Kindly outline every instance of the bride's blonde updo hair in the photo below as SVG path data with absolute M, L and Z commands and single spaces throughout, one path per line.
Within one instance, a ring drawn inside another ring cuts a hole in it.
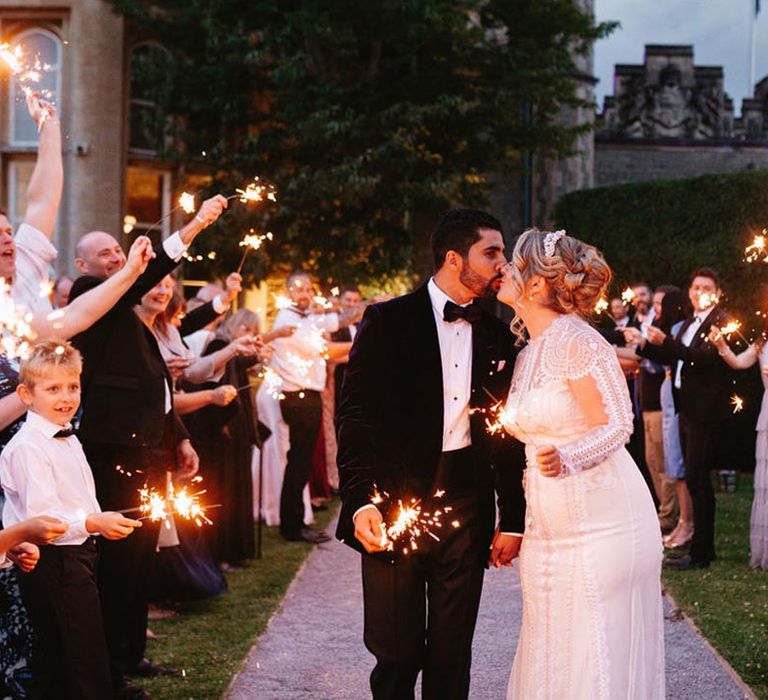
M 518 238 L 508 270 L 516 290 L 516 297 L 521 304 L 525 305 L 525 291 L 528 281 L 535 275 L 541 276 L 547 281 L 549 289 L 549 299 L 542 302 L 558 312 L 566 314 L 577 313 L 587 317 L 593 313 L 596 303 L 604 294 L 612 278 L 611 270 L 601 253 L 596 248 L 568 235 L 563 231 L 552 232 L 529 229 Z

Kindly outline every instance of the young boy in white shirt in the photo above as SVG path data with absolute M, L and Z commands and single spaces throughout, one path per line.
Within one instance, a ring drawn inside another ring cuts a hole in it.
M 142 523 L 114 512 L 102 512 L 96 499 L 93 477 L 80 443 L 73 433 L 70 421 L 79 407 L 82 360 L 79 352 L 66 342 L 47 341 L 37 344 L 20 368 L 18 393 L 28 408 L 26 421 L 0 455 L 0 480 L 6 499 L 2 520 L 7 528 L 31 517 L 48 516 L 59 519 L 68 525 L 66 532 L 42 549 L 37 566 L 19 576 L 22 595 L 35 631 L 31 668 L 31 698 L 53 697 L 74 700 L 102 700 L 112 696 L 108 656 L 95 577 L 96 557 L 95 534 L 116 540 L 127 536 Z

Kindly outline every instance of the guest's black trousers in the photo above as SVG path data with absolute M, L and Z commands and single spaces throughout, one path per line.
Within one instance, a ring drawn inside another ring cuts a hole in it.
M 438 468 L 438 487 L 445 487 L 447 499 L 438 505 L 450 505 L 455 509 L 443 518 L 443 527 L 438 531 L 439 543 L 424 535 L 417 541 L 418 549 L 402 555 L 402 543 L 395 545 L 397 560 L 393 563 L 368 555 L 361 556 L 365 615 L 364 622 L 364 639 L 366 646 L 377 660 L 370 681 L 374 700 L 407 700 L 414 697 L 414 689 L 418 674 L 422 671 L 422 696 L 424 700 L 465 700 L 469 694 L 471 650 L 488 550 L 488 539 L 482 528 L 476 497 L 459 493 L 464 477 L 474 475 L 469 451 L 464 450 L 452 466 L 454 475 L 447 474 L 451 469 Z M 455 520 L 459 521 L 459 528 L 450 524 Z M 439 479 L 441 470 L 447 479 Z M 426 508 L 436 504 L 424 502 Z
M 92 538 L 80 545 L 49 545 L 41 548 L 41 558 L 33 571 L 19 576 L 21 591 L 34 631 L 33 651 L 31 659 L 31 681 L 30 696 L 33 700 L 103 700 L 112 696 L 107 648 L 102 622 L 100 602 L 95 578 L 96 546 Z
M 680 428 L 681 444 L 686 472 L 686 482 L 692 498 L 694 523 L 694 532 L 689 551 L 692 561 L 708 563 L 715 557 L 714 534 L 716 501 L 710 473 L 715 466 L 722 431 L 719 423 L 690 421 L 681 412 L 680 417 Z
M 149 597 L 155 562 L 160 523 L 147 520 L 127 538 L 113 541 L 99 538 L 98 584 L 111 669 L 112 681 L 115 688 L 120 688 L 124 676 L 132 672 L 145 655 Z M 95 444 L 85 444 L 85 452 L 94 475 L 98 500 L 103 510 L 119 510 L 139 505 L 138 489 L 145 483 L 162 491 L 166 488 L 167 453 L 162 450 L 129 449 Z M 126 517 L 139 517 L 140 513 L 128 513 Z M 144 473 L 136 474 L 137 469 Z
M 304 516 L 303 491 L 311 475 L 313 453 L 322 423 L 322 404 L 319 392 L 307 390 L 303 392 L 286 392 L 280 403 L 283 418 L 289 429 L 289 447 L 280 498 L 280 533 L 287 538 L 298 538 L 301 529 L 305 527 Z

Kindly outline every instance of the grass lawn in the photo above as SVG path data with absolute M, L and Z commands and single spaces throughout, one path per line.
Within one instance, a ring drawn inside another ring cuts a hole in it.
M 752 475 L 739 474 L 738 490 L 734 493 L 717 493 L 716 549 L 718 558 L 709 569 L 684 572 L 664 571 L 665 585 L 679 605 L 693 620 L 709 641 L 751 687 L 760 698 L 768 699 L 768 572 L 749 570 L 749 521 L 753 492 Z
M 183 613 L 170 619 L 150 622 L 150 627 L 159 637 L 148 641 L 147 654 L 154 662 L 183 669 L 185 676 L 136 680 L 158 700 L 214 700 L 222 695 L 256 639 L 262 634 L 270 617 L 280 603 L 288 586 L 312 548 L 310 544 L 284 542 L 275 528 L 264 527 L 263 559 L 254 561 L 243 571 L 227 575 L 229 592 L 220 598 L 187 605 Z M 327 527 L 334 509 L 319 514 L 317 526 Z

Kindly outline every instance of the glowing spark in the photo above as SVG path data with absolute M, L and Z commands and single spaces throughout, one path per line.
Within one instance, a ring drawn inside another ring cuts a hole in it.
M 30 344 L 37 336 L 30 326 L 33 315 L 22 308 L 17 307 L 11 295 L 11 288 L 4 280 L 0 284 L 0 333 L 2 337 L 0 341 L 3 350 L 9 357 L 25 359 L 28 355 L 30 350 Z
M 65 351 L 65 350 L 64 346 L 60 345 L 58 345 L 55 349 L 55 351 L 54 351 L 56 355 L 63 355 Z
M 313 302 L 325 310 L 329 310 L 333 308 L 333 303 L 324 296 L 319 294 L 313 297 Z
M 288 297 L 284 295 L 280 294 L 273 294 L 275 306 L 278 310 L 287 309 L 291 308 L 295 306 L 294 302 Z
M 743 410 L 744 405 L 744 401 L 741 397 L 735 394 L 731 398 L 731 404 L 734 408 L 732 409 L 734 414 L 738 413 Z
M 263 202 L 265 199 L 273 202 L 277 202 L 276 195 L 276 191 L 272 185 L 268 184 L 263 184 L 259 182 L 259 177 L 255 177 L 253 181 L 247 185 L 245 189 L 236 188 L 235 193 L 237 194 L 230 195 L 227 199 L 239 198 L 239 201 L 244 204 L 251 203 L 256 203 Z
M 284 394 L 282 393 L 283 379 L 270 367 L 265 367 L 262 374 L 264 384 L 269 395 L 276 400 L 281 400 L 285 398 Z
M 636 295 L 633 290 L 629 287 L 628 287 L 622 292 L 621 297 L 622 301 L 626 304 L 632 304 L 636 297 Z
M 751 244 L 745 248 L 745 258 L 747 262 L 753 262 L 766 253 L 766 239 L 764 234 L 766 233 L 765 228 L 761 235 L 755 235 Z
M 179 198 L 179 206 L 185 213 L 190 214 L 194 212 L 196 208 L 195 201 L 195 195 L 183 191 Z
M 170 498 L 173 508 L 173 512 L 183 518 L 189 520 L 193 520 L 199 527 L 204 522 L 212 525 L 212 521 L 205 515 L 205 508 L 199 501 L 199 496 L 204 494 L 205 490 L 192 494 L 187 493 L 186 486 L 178 491 L 173 491 Z
M 340 290 L 338 286 L 331 288 L 331 290 L 330 291 L 332 296 L 337 297 L 339 296 L 340 292 Z
M 603 297 L 598 300 L 594 308 L 595 313 L 599 315 L 606 311 L 609 307 L 608 301 Z
M 40 283 L 40 288 L 39 297 L 44 298 L 49 297 L 52 293 L 56 281 L 48 279 L 49 280 L 42 280 Z
M 273 234 L 270 232 L 262 235 L 254 234 L 252 228 L 250 234 L 246 235 L 239 243 L 239 246 L 245 248 L 244 252 L 237 270 L 238 273 L 240 273 L 250 250 L 257 251 L 265 241 L 273 241 Z
M 716 294 L 712 294 L 707 292 L 703 292 L 698 295 L 700 308 L 703 310 L 705 310 L 717 304 L 719 300 Z

